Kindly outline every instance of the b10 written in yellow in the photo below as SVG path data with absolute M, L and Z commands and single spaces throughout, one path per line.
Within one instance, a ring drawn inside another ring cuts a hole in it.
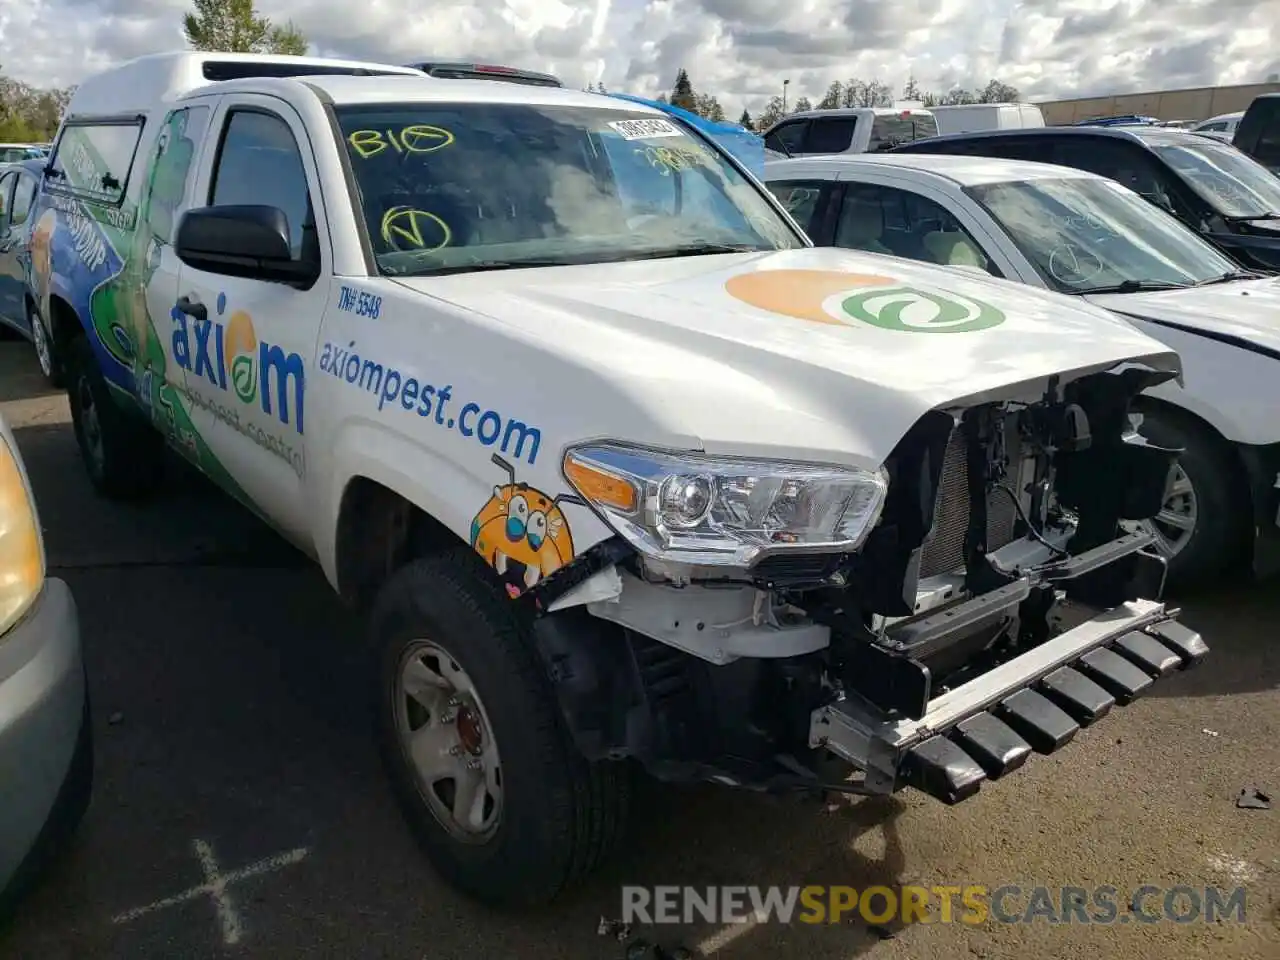
M 830 924 L 860 920 L 868 924 L 958 923 L 976 926 L 988 924 L 1083 924 L 1087 925 L 1246 922 L 1246 890 L 1242 887 L 1140 885 L 1126 890 L 1113 886 L 1047 886 L 923 885 L 854 887 L 813 885 L 802 887 L 725 886 L 704 888 L 627 886 L 622 889 L 622 921 L 629 923 L 667 924 L 752 922 Z

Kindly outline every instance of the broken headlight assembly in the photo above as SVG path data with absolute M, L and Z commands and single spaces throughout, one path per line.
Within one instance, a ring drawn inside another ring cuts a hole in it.
M 562 465 L 566 479 L 614 530 L 645 556 L 660 561 L 745 568 L 770 555 L 782 552 L 850 552 L 858 549 L 881 515 L 888 487 L 887 473 L 879 470 L 771 459 L 744 459 L 650 449 L 609 442 L 595 442 L 568 449 Z

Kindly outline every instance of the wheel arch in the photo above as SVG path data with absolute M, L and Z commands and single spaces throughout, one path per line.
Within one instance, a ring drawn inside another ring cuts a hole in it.
M 459 544 L 461 538 L 432 514 L 392 487 L 363 474 L 357 474 L 348 479 L 341 496 L 334 537 L 333 569 L 338 591 L 344 601 L 358 609 L 369 606 L 381 585 L 402 566 L 414 559 L 435 555 Z
M 469 530 L 475 516 L 493 494 L 494 479 L 472 475 L 450 460 L 377 424 L 357 423 L 341 431 L 333 450 L 335 483 L 331 494 L 331 542 L 319 549 L 330 578 L 343 600 L 359 608 L 366 606 L 385 579 L 410 560 L 429 556 L 460 544 L 470 546 Z
M 55 349 L 64 355 L 67 348 L 77 335 L 86 334 L 86 328 L 74 307 L 60 295 L 54 293 L 49 296 L 48 316 L 44 318 Z M 38 306 L 28 290 L 26 297 L 30 306 L 38 313 Z
M 1208 438 L 1224 461 L 1230 466 L 1233 480 L 1239 487 L 1238 492 L 1250 498 L 1251 504 L 1254 498 L 1246 467 L 1237 444 L 1228 439 L 1220 429 L 1199 413 L 1159 397 L 1142 394 L 1136 400 L 1133 405 L 1136 412 L 1155 415 L 1177 422 Z

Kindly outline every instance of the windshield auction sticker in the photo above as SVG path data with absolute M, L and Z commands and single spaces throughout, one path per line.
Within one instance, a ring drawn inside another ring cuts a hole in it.
M 959 333 L 979 331 L 1005 322 L 1005 314 L 990 304 L 944 290 L 910 284 L 882 275 L 812 270 L 773 270 L 740 274 L 726 282 L 726 291 L 735 298 L 765 311 L 819 323 L 843 325 L 859 322 L 893 331 L 928 333 Z
M 668 121 L 661 118 L 646 118 L 642 119 L 613 121 L 608 125 L 626 140 L 638 140 L 659 138 L 678 137 L 682 136 L 681 131 Z

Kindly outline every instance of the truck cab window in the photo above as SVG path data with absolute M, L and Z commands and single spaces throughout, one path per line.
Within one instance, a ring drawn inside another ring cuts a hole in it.
M 804 140 L 810 122 L 802 120 L 783 124 L 773 129 L 768 135 L 766 146 L 794 155 L 805 151 Z
M 857 116 L 851 117 L 834 117 L 817 119 L 811 122 L 805 139 L 802 152 L 816 154 L 841 153 L 847 151 L 852 143 L 857 124 Z
M 288 125 L 278 116 L 255 110 L 236 110 L 229 115 L 214 175 L 209 205 L 270 205 L 283 210 L 287 218 L 294 258 L 301 258 L 305 229 L 313 218 L 305 168 L 294 136 Z
M 143 127 L 141 122 L 102 121 L 98 122 L 76 121 L 65 125 L 50 162 L 49 182 L 55 189 L 69 191 L 88 200 L 107 205 L 122 203 L 128 185 Z

